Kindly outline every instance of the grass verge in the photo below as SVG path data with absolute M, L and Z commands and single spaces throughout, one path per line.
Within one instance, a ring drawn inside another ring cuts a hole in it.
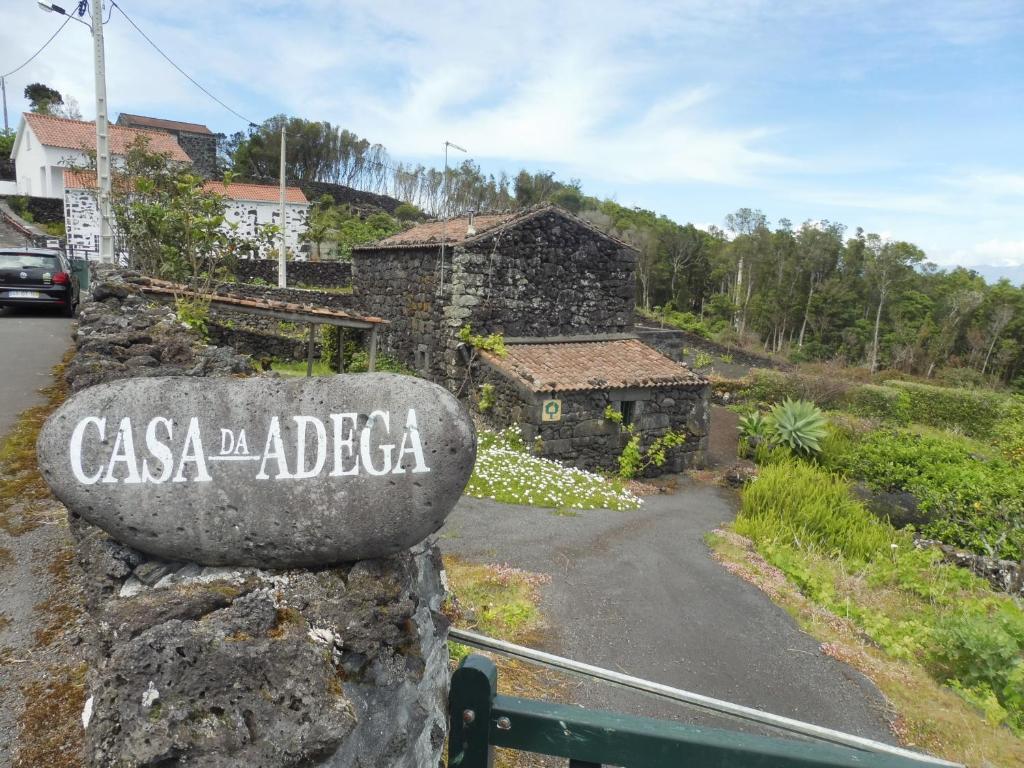
M 57 409 L 67 396 L 67 389 L 63 376 L 63 370 L 72 353 L 70 351 L 64 361 L 53 369 L 54 383 L 41 391 L 46 401 L 22 413 L 14 427 L 0 445 L 0 529 L 11 536 L 18 536 L 42 525 L 46 519 L 45 508 L 52 498 L 45 482 L 39 472 L 36 462 L 36 440 L 43 424 L 50 414 Z
M 626 489 L 620 481 L 608 479 L 597 474 L 565 466 L 558 462 L 534 456 L 526 450 L 518 426 L 499 431 L 480 430 L 477 458 L 473 474 L 465 490 L 465 494 L 479 498 L 488 498 L 504 503 L 528 505 L 562 510 L 579 509 L 602 509 L 625 510 L 638 508 L 642 501 Z
M 444 556 L 444 563 L 450 595 L 444 609 L 454 626 L 518 644 L 535 645 L 541 638 L 544 626 L 539 606 L 539 589 L 550 580 L 546 575 L 528 572 L 505 565 L 493 565 L 472 563 L 453 556 Z M 543 668 L 498 656 L 484 654 L 493 659 L 498 669 L 498 687 L 501 694 L 548 700 L 563 698 L 567 683 L 563 678 Z M 541 756 L 496 749 L 496 767 L 501 768 L 528 768 L 547 764 Z M 452 671 L 470 653 L 482 653 L 450 640 L 449 647 Z

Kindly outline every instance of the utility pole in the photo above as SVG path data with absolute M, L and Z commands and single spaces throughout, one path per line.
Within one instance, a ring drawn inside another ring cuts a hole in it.
M 104 50 L 102 4 L 101 0 L 94 0 L 90 3 L 92 14 L 92 28 L 94 47 L 95 88 L 96 99 L 97 165 L 98 201 L 100 217 L 100 236 L 99 261 L 110 263 L 114 261 L 113 234 L 111 211 L 111 174 L 109 144 L 109 133 L 105 76 L 105 57 Z
M 444 143 L 444 159 L 442 217 L 442 234 L 440 254 L 440 276 L 438 290 L 438 295 L 443 294 L 446 235 L 447 231 L 449 191 L 448 166 L 448 148 L 451 147 L 465 153 L 467 150 L 458 145 L 446 140 Z
M 2 91 L 3 108 L 4 128 L 5 135 L 9 130 L 8 115 L 6 95 L 6 86 L 4 78 L 0 78 L 0 91 Z
M 286 288 L 286 244 L 285 240 L 286 234 L 286 184 L 285 180 L 286 166 L 286 135 L 287 119 L 285 119 L 281 128 L 280 161 L 280 222 L 281 236 L 278 263 L 278 288 Z

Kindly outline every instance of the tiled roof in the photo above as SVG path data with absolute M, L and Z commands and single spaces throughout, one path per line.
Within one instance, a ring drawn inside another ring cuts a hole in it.
M 440 221 L 433 221 L 420 224 L 402 232 L 381 240 L 370 247 L 407 247 L 419 245 L 439 245 L 444 235 L 444 242 L 450 244 L 459 243 L 470 237 L 468 230 L 470 219 L 466 217 L 450 219 L 446 222 Z M 473 217 L 474 234 L 480 234 L 511 219 L 511 214 L 497 214 L 495 215 L 479 215 Z
M 96 128 L 95 123 L 25 112 L 24 118 L 41 144 L 54 147 L 78 150 L 96 150 Z M 124 156 L 128 148 L 140 137 L 147 139 L 149 150 L 161 154 L 165 154 L 175 161 L 189 163 L 190 159 L 172 135 L 162 132 L 132 128 L 109 124 L 109 142 L 111 154 Z
M 206 190 L 223 195 L 233 200 L 248 202 L 279 202 L 280 197 L 279 188 L 274 186 L 239 183 L 226 184 L 216 181 L 207 181 L 204 186 Z M 71 189 L 94 189 L 96 185 L 96 177 L 94 172 L 86 171 L 75 171 L 64 169 L 64 187 Z M 307 200 L 301 189 L 293 187 L 286 187 L 286 203 L 307 204 Z
M 522 381 L 534 392 L 564 392 L 609 389 L 673 386 L 693 388 L 704 387 L 708 382 L 681 365 L 635 339 L 620 340 L 506 345 L 507 355 L 502 358 L 488 352 L 480 352 L 485 360 L 495 368 Z
M 443 232 L 445 243 L 455 245 L 471 242 L 514 227 L 527 220 L 542 214 L 553 212 L 560 216 L 594 232 L 598 236 L 611 240 L 626 248 L 635 250 L 635 247 L 610 234 L 599 229 L 590 222 L 550 203 L 542 203 L 525 210 L 510 214 L 484 214 L 473 217 L 474 232 L 470 234 L 468 230 L 470 220 L 467 216 L 443 221 L 433 221 L 415 226 L 405 231 L 373 243 L 357 246 L 352 250 L 365 251 L 418 248 L 416 247 L 440 246 Z
M 118 119 L 118 125 L 133 127 L 158 129 L 202 134 L 213 134 L 207 126 L 199 124 L 130 114 L 121 112 Z
M 235 200 L 261 202 L 280 202 L 280 190 L 278 186 L 233 182 L 229 184 L 211 180 L 206 183 L 205 189 L 224 195 Z M 301 189 L 294 187 L 286 187 L 285 198 L 287 203 L 307 204 L 308 201 Z

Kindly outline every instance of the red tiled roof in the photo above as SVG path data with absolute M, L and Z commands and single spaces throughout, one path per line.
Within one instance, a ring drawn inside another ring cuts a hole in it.
M 223 195 L 235 200 L 262 202 L 280 202 L 280 190 L 278 186 L 233 182 L 229 184 L 211 180 L 206 183 L 205 188 L 210 191 Z M 287 203 L 307 204 L 308 201 L 301 189 L 294 187 L 286 187 L 285 198 Z
M 522 381 L 534 392 L 566 392 L 605 389 L 640 388 L 671 386 L 693 388 L 704 387 L 708 382 L 680 364 L 664 356 L 635 338 L 622 340 L 528 344 L 508 344 L 506 357 L 500 357 L 488 352 L 481 352 L 482 357 L 495 368 Z
M 25 112 L 24 117 L 41 144 L 54 147 L 78 150 L 96 150 L 96 128 L 95 123 Z M 140 136 L 148 141 L 148 148 L 154 152 L 168 155 L 171 160 L 189 164 L 190 159 L 172 135 L 162 132 L 138 129 L 110 124 L 109 129 L 109 141 L 111 154 L 124 156 L 129 148 Z
M 207 126 L 200 124 L 130 114 L 121 112 L 118 119 L 118 125 L 131 127 L 148 128 L 162 130 L 187 132 L 201 134 L 213 134 Z
M 441 221 L 433 221 L 424 223 L 383 239 L 368 247 L 406 247 L 420 245 L 440 245 L 443 234 L 445 243 L 460 243 L 470 237 L 468 230 L 470 220 L 468 216 Z M 507 214 L 473 216 L 474 235 L 482 233 L 511 219 L 513 215 Z
M 234 200 L 250 202 L 279 202 L 280 197 L 279 188 L 274 186 L 239 183 L 225 184 L 221 182 L 211 180 L 204 183 L 204 189 L 227 197 Z M 96 176 L 94 172 L 88 171 L 76 171 L 64 169 L 64 187 L 71 189 L 94 189 L 96 185 Z M 307 201 L 301 189 L 292 187 L 286 187 L 286 203 L 306 204 Z

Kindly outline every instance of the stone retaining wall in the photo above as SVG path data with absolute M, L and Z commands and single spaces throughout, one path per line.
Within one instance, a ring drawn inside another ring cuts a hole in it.
M 84 765 L 92 767 L 183 765 L 300 768 L 384 765 L 414 767 L 439 765 L 446 724 L 447 623 L 440 610 L 443 595 L 438 549 L 426 544 L 392 557 L 322 569 L 281 571 L 203 567 L 193 563 L 160 561 L 120 544 L 99 529 L 70 514 L 77 563 L 91 621 L 84 631 L 88 662 Z M 131 376 L 201 376 L 252 375 L 249 360 L 228 347 L 209 347 L 177 320 L 171 307 L 140 294 L 130 276 L 97 266 L 92 301 L 84 302 L 75 336 L 76 353 L 65 373 L 72 390 Z
M 719 358 L 725 355 L 731 356 L 734 364 L 752 367 L 789 370 L 793 367 L 768 357 L 754 354 L 706 339 L 700 335 L 674 328 L 658 328 L 643 324 L 650 322 L 643 318 L 640 323 L 632 329 L 644 343 L 656 349 L 666 356 L 678 361 L 686 361 L 681 351 L 685 348 L 692 350 L 702 351 Z
M 352 268 L 350 262 L 327 261 L 316 262 L 308 261 L 288 261 L 286 267 L 287 283 L 329 287 L 340 287 L 352 285 Z M 277 286 L 278 274 L 278 263 L 276 259 L 244 259 L 239 261 L 235 271 L 241 282 L 250 282 L 256 279 L 262 280 L 273 286 Z

